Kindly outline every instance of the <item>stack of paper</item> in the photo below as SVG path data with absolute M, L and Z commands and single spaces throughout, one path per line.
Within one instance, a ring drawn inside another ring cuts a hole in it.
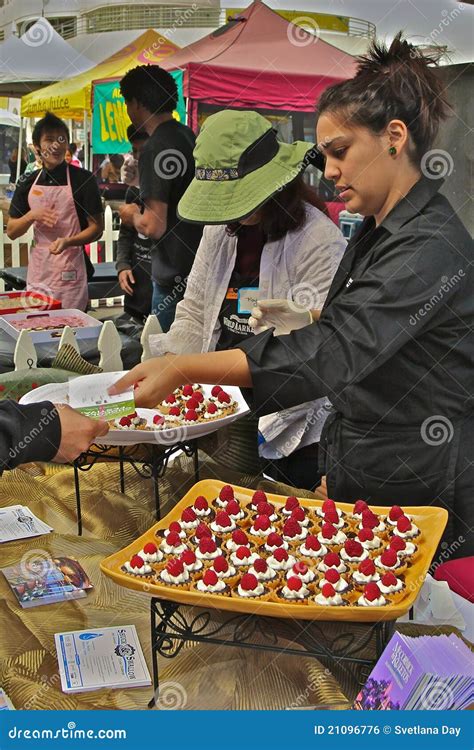
M 89 691 L 105 688 L 119 688 L 142 687 L 152 683 L 134 625 L 82 631 L 75 631 L 56 634 L 55 641 L 63 692 L 69 693 Z
M 28 507 L 20 505 L 14 505 L 0 509 L 0 543 L 6 542 L 38 536 L 50 533 L 53 529 L 36 517 Z
M 455 635 L 409 637 L 396 633 L 392 638 L 380 658 L 364 687 L 356 698 L 354 708 L 364 710 L 455 710 L 464 709 L 474 703 L 474 662 L 472 652 L 462 639 Z

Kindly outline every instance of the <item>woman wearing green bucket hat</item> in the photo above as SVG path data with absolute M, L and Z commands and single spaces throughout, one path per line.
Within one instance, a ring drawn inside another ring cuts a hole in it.
M 153 355 L 229 350 L 253 334 L 249 324 L 250 313 L 258 299 L 278 299 L 293 307 L 306 324 L 312 320 L 309 310 L 322 305 L 345 248 L 345 241 L 337 227 L 324 215 L 324 204 L 303 181 L 304 157 L 311 147 L 308 143 L 280 144 L 270 122 L 259 114 L 249 111 L 221 111 L 207 119 L 197 139 L 195 148 L 196 176 L 181 199 L 178 210 L 183 219 L 207 224 L 188 280 L 184 299 L 177 306 L 175 321 L 167 333 L 149 337 Z M 295 486 L 312 489 L 319 484 L 319 475 L 315 471 L 320 433 L 330 406 L 327 399 L 319 399 L 282 412 L 275 412 L 259 420 L 259 444 L 257 450 L 257 420 L 253 415 L 228 430 L 225 435 L 226 453 L 234 467 L 238 462 L 243 471 L 262 470 L 270 476 Z M 222 433 L 218 443 L 225 443 Z
M 284 336 L 274 336 L 272 329 L 250 338 L 233 350 L 196 355 L 170 356 L 141 363 L 115 385 L 116 393 L 137 382 L 136 404 L 146 406 L 155 404 L 181 382 L 208 382 L 252 387 L 254 407 L 260 415 L 282 406 L 291 407 L 302 401 L 328 395 L 335 408 L 324 425 L 320 451 L 330 498 L 348 502 L 361 498 L 375 505 L 399 504 L 405 507 L 436 504 L 450 511 L 444 542 L 449 556 L 472 556 L 474 547 L 473 460 L 472 342 L 474 265 L 472 240 L 447 198 L 438 191 L 454 167 L 451 155 L 433 147 L 439 127 L 449 111 L 443 85 L 432 66 L 435 61 L 397 34 L 389 48 L 375 42 L 359 63 L 355 77 L 326 89 L 318 103 L 317 138 L 326 178 L 333 180 L 349 210 L 367 217 L 351 240 L 335 276 L 318 321 Z

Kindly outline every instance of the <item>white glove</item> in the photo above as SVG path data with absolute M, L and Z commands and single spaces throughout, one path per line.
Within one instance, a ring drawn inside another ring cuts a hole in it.
M 305 327 L 313 322 L 313 318 L 310 311 L 304 309 L 285 299 L 271 299 L 267 300 L 259 300 L 256 307 L 253 308 L 249 320 L 249 325 L 255 334 L 257 334 L 272 327 L 275 328 L 274 335 L 278 336 L 290 333 L 292 331 Z

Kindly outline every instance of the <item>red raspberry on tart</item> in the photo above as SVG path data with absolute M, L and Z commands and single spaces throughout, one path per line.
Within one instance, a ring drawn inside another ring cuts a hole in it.
M 227 512 L 225 511 L 217 511 L 215 518 L 215 524 L 223 528 L 228 528 L 232 526 L 236 526 L 232 522 Z
M 272 532 L 268 535 L 266 543 L 268 547 L 276 547 L 278 548 L 283 546 L 284 545 L 284 541 L 281 536 L 277 533 L 276 532 Z
M 271 527 L 271 523 L 269 517 L 265 515 L 259 515 L 254 521 L 253 527 L 256 532 L 261 531 L 267 531 Z
M 336 506 L 335 501 L 331 499 L 328 499 L 324 501 L 322 505 L 322 509 L 323 513 L 331 512 L 336 511 Z
M 315 551 L 315 552 L 320 550 L 321 548 L 321 544 L 315 535 L 308 535 L 305 540 L 304 543 L 305 547 L 309 550 Z
M 179 417 L 181 413 L 181 411 L 179 407 L 177 406 L 172 406 L 169 410 L 169 415 L 172 416 Z
M 225 404 L 230 404 L 232 400 L 230 395 L 226 392 L 222 390 L 218 393 L 217 397 L 217 401 L 220 403 Z
M 130 427 L 132 423 L 132 420 L 130 416 L 124 416 L 119 419 L 119 422 L 120 426 L 126 427 Z
M 217 551 L 217 546 L 215 542 L 212 538 L 207 537 L 203 537 L 199 543 L 199 551 L 203 554 L 213 553 Z
M 252 497 L 252 504 L 255 508 L 256 509 L 259 503 L 262 502 L 267 502 L 267 497 L 265 493 L 261 490 L 256 490 L 258 491 L 255 491 Z
M 181 554 L 179 559 L 186 565 L 191 566 L 195 564 L 197 560 L 195 553 L 191 550 L 186 550 Z
M 331 509 L 331 510 L 326 511 L 324 515 L 324 522 L 336 525 L 339 523 L 340 519 L 338 514 L 336 510 L 335 509 Z
M 365 527 L 363 527 L 363 528 L 359 530 L 358 537 L 360 541 L 360 542 L 373 541 L 375 535 L 372 529 Z
M 208 413 L 212 415 L 212 414 L 216 414 L 218 410 L 217 406 L 213 403 L 209 403 L 206 408 L 207 412 Z
M 252 554 L 251 549 L 245 546 L 242 546 L 237 549 L 235 554 L 238 559 L 243 561 L 249 559 Z
M 188 410 L 193 410 L 195 411 L 199 409 L 200 403 L 195 397 L 191 397 L 187 402 L 186 406 Z
M 389 568 L 395 567 L 398 561 L 398 556 L 395 550 L 388 548 L 380 555 L 380 562 L 382 566 Z
M 366 600 L 370 601 L 374 601 L 378 599 L 381 595 L 379 587 L 376 582 L 370 582 L 365 586 L 364 591 L 364 596 Z
M 184 566 L 183 562 L 179 559 L 175 558 L 168 561 L 166 565 L 166 569 L 171 576 L 176 577 L 180 576 L 184 571 Z
M 299 523 L 291 518 L 284 522 L 283 529 L 283 535 L 291 539 L 296 538 L 301 534 L 302 529 Z
M 406 546 L 406 541 L 402 538 L 396 535 L 392 537 L 390 542 L 389 549 L 391 549 L 397 553 L 401 552 L 401 551 L 405 550 Z
M 193 395 L 193 388 L 191 384 L 187 384 L 182 387 L 182 392 L 183 396 L 189 397 Z
M 219 499 L 225 502 L 227 502 L 234 499 L 234 491 L 232 486 L 227 484 L 222 487 L 219 493 Z
M 214 385 L 211 391 L 211 395 L 214 397 L 217 397 L 220 392 L 222 389 L 223 388 L 219 385 Z
M 398 581 L 397 577 L 395 576 L 393 572 L 386 572 L 381 578 L 381 583 L 385 586 L 387 587 L 397 585 Z
M 175 531 L 170 531 L 166 537 L 166 543 L 171 547 L 176 547 L 180 546 L 182 542 L 181 541 L 179 534 Z
M 328 552 L 323 559 L 324 564 L 329 568 L 333 567 L 338 568 L 341 564 L 341 560 L 338 554 L 333 552 Z
M 204 583 L 208 586 L 215 586 L 219 580 L 217 575 L 216 572 L 211 569 L 209 569 L 204 573 L 203 578 Z
M 352 539 L 348 539 L 344 544 L 344 549 L 348 557 L 353 558 L 360 558 L 364 553 L 364 549 L 361 543 L 356 541 Z
M 402 533 L 406 533 L 412 529 L 412 524 L 410 520 L 404 515 L 403 515 L 398 518 L 396 526 L 397 526 L 397 530 Z
M 158 425 L 160 425 L 164 423 L 165 421 L 164 417 L 157 414 L 153 416 L 153 424 Z
M 397 505 L 395 505 L 391 507 L 391 508 L 388 515 L 389 519 L 392 523 L 396 523 L 400 517 L 404 515 L 404 513 L 401 507 Z
M 360 562 L 358 568 L 359 572 L 365 576 L 370 576 L 376 574 L 376 569 L 374 561 L 370 557 Z
M 254 591 L 258 586 L 258 581 L 255 575 L 247 573 L 242 576 L 240 584 L 241 588 L 245 591 Z
M 198 496 L 195 501 L 194 503 L 194 507 L 200 511 L 204 511 L 208 509 L 208 503 L 206 499 L 202 496 Z
M 287 551 L 283 548 L 278 548 L 278 549 L 274 551 L 273 556 L 279 563 L 286 561 L 289 559 L 289 555 Z
M 181 521 L 187 523 L 192 523 L 196 521 L 197 517 L 192 507 L 188 507 L 183 510 L 183 511 L 181 515 Z
M 241 546 L 247 546 L 249 541 L 248 537 L 244 531 L 240 529 L 236 529 L 232 534 L 232 541 L 236 544 L 240 545 Z
M 289 496 L 286 501 L 284 507 L 285 511 L 289 512 L 290 513 L 296 508 L 300 506 L 299 500 L 294 496 Z
M 362 513 L 362 528 L 369 528 L 373 530 L 374 528 L 378 527 L 380 522 L 377 516 L 370 510 L 364 510 Z
M 175 404 L 176 402 L 176 396 L 172 393 L 165 398 L 165 402 L 168 404 Z
M 253 567 L 257 573 L 266 573 L 268 569 L 268 565 L 266 561 L 262 558 L 259 558 L 253 562 Z
M 293 591 L 299 591 L 302 587 L 304 585 L 302 579 L 297 576 L 290 576 L 287 580 L 286 584 L 289 589 Z
M 360 515 L 365 511 L 369 509 L 367 502 L 364 500 L 360 499 L 355 502 L 353 510 L 353 514 L 356 515 Z
M 227 501 L 225 508 L 226 512 L 231 516 L 236 516 L 240 514 L 241 510 L 239 503 L 234 499 Z
M 328 599 L 333 597 L 336 595 L 336 591 L 331 583 L 326 583 L 322 588 L 321 592 L 324 597 Z
M 193 409 L 190 409 L 185 412 L 184 417 L 185 421 L 193 422 L 198 420 L 198 416 L 197 412 Z
M 152 555 L 156 554 L 158 550 L 156 545 L 151 542 L 149 542 L 144 545 L 143 551 L 148 555 Z
M 337 528 L 332 524 L 328 523 L 324 523 L 321 530 L 321 534 L 323 538 L 329 540 L 333 538 L 337 535 Z
M 201 391 L 194 391 L 193 396 L 194 399 L 200 404 L 204 401 L 204 397 Z
M 269 517 L 273 515 L 274 513 L 274 507 L 269 503 L 265 501 L 262 501 L 257 504 L 257 508 L 256 509 L 258 514 L 261 515 L 265 515 Z
M 181 533 L 182 529 L 181 525 L 178 521 L 174 521 L 170 523 L 169 527 L 168 527 L 170 532 L 174 531 L 175 532 L 179 534 Z
M 340 575 L 338 571 L 333 568 L 331 568 L 326 571 L 325 576 L 325 580 L 332 584 L 336 584 L 340 579 Z
M 140 569 L 144 566 L 145 562 L 144 562 L 143 558 L 138 555 L 133 555 L 130 561 L 130 567 L 136 569 Z
M 214 570 L 219 573 L 223 573 L 228 571 L 229 567 L 228 561 L 226 559 L 223 555 L 221 555 L 214 560 L 213 565 Z
M 195 531 L 195 535 L 197 539 L 201 539 L 205 537 L 212 537 L 212 533 L 210 529 L 206 524 L 201 522 L 197 527 Z

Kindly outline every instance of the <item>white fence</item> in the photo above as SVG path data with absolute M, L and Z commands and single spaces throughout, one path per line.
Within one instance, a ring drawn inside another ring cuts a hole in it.
M 33 239 L 33 230 L 32 227 L 22 236 L 13 241 L 9 239 L 3 231 L 0 234 L 0 268 L 13 267 L 21 266 L 20 245 L 26 245 L 28 249 L 28 256 L 30 252 Z M 118 230 L 113 230 L 113 217 L 111 208 L 108 205 L 105 210 L 104 221 L 104 230 L 102 236 L 95 242 L 90 244 L 90 258 L 93 264 L 99 264 L 99 249 L 98 244 L 103 242 L 100 261 L 110 262 L 114 262 L 113 247 L 113 243 L 118 237 Z M 11 253 L 8 266 L 6 266 L 5 245 L 9 245 L 11 249 Z M 121 298 L 110 298 L 106 300 L 106 306 L 114 306 Z M 91 300 L 91 307 L 99 307 L 99 300 Z M 4 281 L 0 278 L 0 291 L 4 291 Z M 1 225 L 3 228 L 3 214 L 0 210 L 0 219 Z

